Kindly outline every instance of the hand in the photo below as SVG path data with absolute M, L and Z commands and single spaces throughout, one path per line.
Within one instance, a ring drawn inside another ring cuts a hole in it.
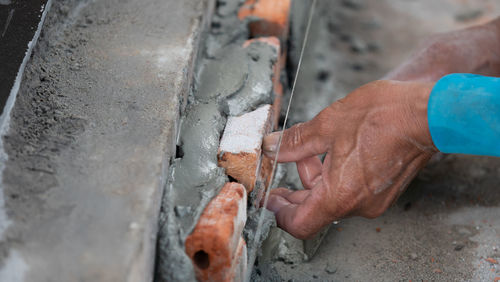
M 500 18 L 485 24 L 461 30 L 435 35 L 429 38 L 418 48 L 416 53 L 407 60 L 384 77 L 383 79 L 406 81 L 435 82 L 445 75 L 452 73 L 471 73 L 492 76 L 500 76 Z
M 304 190 L 292 191 L 285 188 L 271 190 L 267 208 L 274 212 L 279 226 L 298 238 L 307 238 L 313 235 L 324 226 L 341 218 L 356 215 L 372 218 L 379 216 L 397 199 L 417 173 L 437 150 L 433 145 L 427 124 L 427 102 L 433 84 L 424 83 L 389 81 L 375 81 L 359 88 L 343 99 L 332 104 L 310 121 L 296 125 L 285 131 L 278 157 L 278 162 L 296 162 Z M 266 155 L 275 157 L 279 133 L 275 132 L 264 138 L 263 148 Z M 327 153 L 323 163 L 317 155 Z

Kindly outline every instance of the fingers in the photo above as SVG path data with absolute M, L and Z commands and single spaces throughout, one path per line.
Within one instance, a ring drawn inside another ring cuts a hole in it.
M 277 195 L 282 197 L 288 201 L 292 203 L 298 204 L 303 202 L 307 196 L 309 196 L 311 192 L 308 190 L 301 190 L 295 191 L 284 188 L 277 188 L 270 191 L 271 195 Z
M 305 158 L 321 154 L 327 151 L 328 145 L 328 138 L 324 136 L 319 128 L 321 125 L 322 120 L 316 118 L 308 122 L 298 124 L 284 131 L 281 145 L 278 157 L 278 162 L 289 162 L 301 160 Z M 263 141 L 263 152 L 270 157 L 275 157 L 279 140 L 280 132 L 274 132 L 265 137 Z
M 317 185 L 322 179 L 322 162 L 318 156 L 314 156 L 298 161 L 297 164 L 297 168 L 300 178 L 305 189 L 311 189 Z
M 268 208 L 275 213 L 276 219 L 278 226 L 288 232 L 295 237 L 301 239 L 307 239 L 316 233 L 324 224 L 323 214 L 319 213 L 317 207 L 316 203 L 313 199 L 312 195 L 307 196 L 302 203 L 292 203 L 287 199 L 279 195 L 274 194 L 270 196 Z
M 283 188 L 279 188 L 271 191 L 268 202 L 267 208 L 275 213 L 276 219 L 278 226 L 297 238 L 301 239 L 305 239 L 310 237 L 319 231 L 324 225 L 328 224 L 328 216 L 321 208 L 320 197 L 311 190 L 305 190 L 293 191 Z

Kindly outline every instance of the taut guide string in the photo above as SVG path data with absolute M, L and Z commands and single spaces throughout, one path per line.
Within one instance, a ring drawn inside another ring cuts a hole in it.
M 265 208 L 267 206 L 269 195 L 274 178 L 277 165 L 278 157 L 281 145 L 284 132 L 286 128 L 287 123 L 291 105 L 294 95 L 296 85 L 300 71 L 305 48 L 308 40 L 310 28 L 316 4 L 316 0 L 312 0 L 312 3 L 309 12 L 308 20 L 300 54 L 296 72 L 293 83 L 291 93 L 282 127 L 279 138 L 278 143 L 276 150 L 276 155 L 274 159 L 270 180 L 264 196 L 263 208 L 260 212 L 258 220 L 257 228 L 255 232 L 253 243 L 252 253 L 249 254 L 248 266 L 245 281 L 250 281 L 253 266 L 255 262 L 257 250 L 257 245 L 260 240 L 261 232 L 261 228 L 263 224 Z

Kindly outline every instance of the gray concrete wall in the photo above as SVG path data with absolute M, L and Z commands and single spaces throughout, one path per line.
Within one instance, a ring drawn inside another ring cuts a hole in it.
M 179 114 L 189 90 L 194 62 L 198 48 L 199 33 L 206 27 L 205 19 L 211 13 L 213 0 L 75 1 L 56 0 L 53 4 L 39 42 L 27 67 L 11 116 L 10 126 L 3 139 L 5 152 L 8 156 L 0 185 L 5 202 L 6 222 L 7 228 L 0 240 L 0 281 L 149 281 L 152 277 L 160 200 L 170 160 L 175 151 L 175 139 Z

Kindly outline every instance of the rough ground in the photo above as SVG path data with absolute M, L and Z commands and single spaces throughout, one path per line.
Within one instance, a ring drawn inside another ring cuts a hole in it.
M 331 228 L 315 257 L 309 262 L 298 265 L 289 265 L 279 262 L 273 264 L 282 280 L 307 281 L 392 281 L 396 280 L 459 281 L 491 281 L 500 275 L 500 266 L 488 263 L 485 258 L 500 259 L 500 159 L 481 157 L 451 155 L 423 170 L 399 201 L 382 216 L 374 220 L 359 218 L 346 219 Z M 428 35 L 479 23 L 500 15 L 500 2 L 491 0 L 474 1 L 470 0 L 394 0 L 366 1 L 343 0 L 336 1 L 320 0 L 318 4 L 318 13 L 313 22 L 311 40 L 305 55 L 303 68 L 292 109 L 292 122 L 300 122 L 311 118 L 324 107 L 362 84 L 381 77 L 411 53 Z

